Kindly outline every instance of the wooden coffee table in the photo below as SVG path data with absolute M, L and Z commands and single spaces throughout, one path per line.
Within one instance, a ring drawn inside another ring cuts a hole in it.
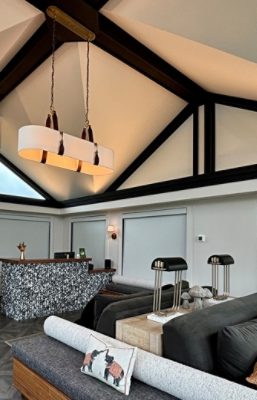
M 158 355 L 162 356 L 162 344 L 163 324 L 147 319 L 147 314 L 137 316 L 128 318 L 116 321 L 116 338 L 129 344 Z M 178 312 L 187 313 L 188 311 L 181 308 Z

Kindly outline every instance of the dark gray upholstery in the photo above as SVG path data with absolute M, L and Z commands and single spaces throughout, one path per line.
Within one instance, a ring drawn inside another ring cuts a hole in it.
M 105 307 L 106 307 L 111 303 L 126 299 L 129 299 L 143 296 L 148 295 L 153 292 L 142 288 L 136 288 L 142 291 L 136 291 L 136 289 L 129 294 L 129 286 L 125 285 L 117 285 L 113 286 L 111 285 L 107 285 L 106 289 L 114 292 L 113 295 L 109 294 L 108 295 L 101 293 L 97 294 L 86 306 L 82 312 L 80 319 L 75 322 L 82 326 L 84 326 L 90 329 L 95 329 L 98 322 L 100 316 Z M 120 292 L 117 290 L 125 290 Z M 118 292 L 120 295 L 117 295 Z
M 127 318 L 142 314 L 151 312 L 153 308 L 153 294 L 149 295 L 145 295 L 140 297 L 129 298 L 122 300 L 117 301 L 108 305 L 102 312 L 99 318 L 95 330 L 111 337 L 115 337 L 115 330 L 116 320 Z M 161 307 L 166 308 L 171 307 L 173 303 L 173 288 L 162 291 L 162 296 Z M 188 290 L 188 281 L 182 281 L 182 290 Z
M 257 316 L 257 293 L 229 301 L 176 318 L 163 325 L 163 353 L 165 357 L 184 364 L 210 373 L 217 373 L 217 336 L 219 331 L 226 326 L 233 325 L 253 319 Z
M 132 378 L 131 390 L 129 396 L 125 396 L 109 386 L 89 376 L 83 374 L 79 371 L 83 361 L 83 354 L 66 345 L 47 336 L 44 335 L 20 340 L 12 346 L 13 355 L 65 394 L 73 400 L 119 400 L 127 398 L 134 400 L 179 400 L 179 399 L 136 380 Z
M 105 288 L 107 290 L 115 292 L 127 294 L 138 293 L 146 292 L 149 293 L 153 292 L 153 290 L 137 286 L 130 285 L 111 282 L 112 283 L 107 284 Z
M 228 379 L 245 383 L 245 378 L 252 373 L 257 357 L 257 319 L 253 319 L 242 323 L 231 326 L 224 327 L 218 334 L 217 347 L 217 363 L 218 369 L 222 375 Z

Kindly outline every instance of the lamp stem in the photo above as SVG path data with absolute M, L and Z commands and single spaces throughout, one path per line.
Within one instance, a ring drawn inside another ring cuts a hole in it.
M 89 111 L 89 40 L 87 40 L 87 57 L 86 74 L 86 96 L 85 113 L 85 128 L 88 128 L 89 126 L 89 117 L 88 119 Z
M 56 17 L 54 17 L 53 20 L 52 39 L 52 52 L 51 79 L 51 93 L 50 108 L 50 112 L 52 116 L 55 110 L 54 105 L 54 85 L 55 67 L 55 46 L 56 28 Z

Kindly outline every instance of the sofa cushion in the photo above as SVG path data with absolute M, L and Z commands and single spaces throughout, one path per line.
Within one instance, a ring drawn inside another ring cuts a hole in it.
M 218 369 L 220 373 L 227 378 L 239 381 L 244 380 L 247 375 L 249 375 L 252 370 L 255 361 L 257 357 L 257 319 L 253 319 L 233 326 L 224 327 L 218 334 L 217 346 L 218 364 Z
M 92 376 L 111 386 L 115 389 L 127 395 L 129 394 L 131 382 L 131 378 L 137 353 L 137 348 L 127 345 L 126 347 L 110 346 L 105 342 L 97 338 L 91 334 L 87 345 L 87 349 L 81 370 L 82 373 Z

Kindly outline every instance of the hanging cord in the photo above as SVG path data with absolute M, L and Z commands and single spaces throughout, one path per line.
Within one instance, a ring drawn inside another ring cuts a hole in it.
M 51 68 L 51 81 L 50 102 L 50 111 L 47 117 L 46 124 L 47 127 L 51 127 L 51 124 L 53 124 L 53 129 L 59 130 L 58 129 L 58 120 L 54 105 L 54 89 L 55 79 L 54 81 L 55 75 L 55 51 L 56 43 L 55 45 L 56 39 L 56 17 L 53 18 L 52 33 L 52 47 Z
M 56 18 L 55 16 L 53 20 L 52 37 L 52 53 L 51 72 L 51 92 L 50 109 L 50 113 L 53 114 L 54 110 L 54 86 L 55 68 L 55 45 L 56 27 Z
M 87 51 L 86 55 L 87 60 L 86 69 L 86 84 L 85 103 L 85 110 L 84 123 L 84 127 L 82 133 L 82 139 L 85 139 L 91 141 L 89 142 L 94 142 L 93 133 L 92 129 L 89 122 L 89 72 L 90 74 L 89 67 L 89 50 L 90 46 L 89 45 L 89 40 L 87 40 Z
M 85 102 L 85 106 L 84 127 L 81 136 L 82 139 L 87 140 L 92 143 L 94 143 L 95 148 L 94 161 L 94 165 L 99 165 L 100 159 L 99 161 L 98 147 L 97 143 L 94 142 L 93 132 L 91 126 L 89 122 L 89 48 L 90 48 L 89 44 L 89 40 L 87 40 L 87 50 L 86 54 L 87 58 L 86 69 L 86 85 Z M 78 172 L 80 172 L 82 167 L 82 162 L 80 159 L 78 164 L 77 171 Z
M 85 113 L 85 125 L 83 126 L 88 127 L 89 125 L 89 121 L 88 117 L 89 113 L 89 41 L 87 41 L 87 56 L 86 73 L 86 96 Z
M 51 128 L 51 124 L 52 125 L 54 130 L 59 130 L 58 125 L 58 119 L 57 114 L 54 107 L 54 91 L 55 63 L 55 52 L 56 30 L 56 17 L 55 15 L 53 19 L 52 32 L 52 46 L 51 69 L 51 80 L 50 103 L 50 110 L 47 116 L 46 123 L 46 127 Z M 63 155 L 65 150 L 63 140 L 63 132 L 60 132 L 60 137 L 59 148 L 57 154 L 59 155 Z M 47 161 L 48 151 L 44 150 L 43 150 L 41 158 L 41 163 L 45 164 Z

